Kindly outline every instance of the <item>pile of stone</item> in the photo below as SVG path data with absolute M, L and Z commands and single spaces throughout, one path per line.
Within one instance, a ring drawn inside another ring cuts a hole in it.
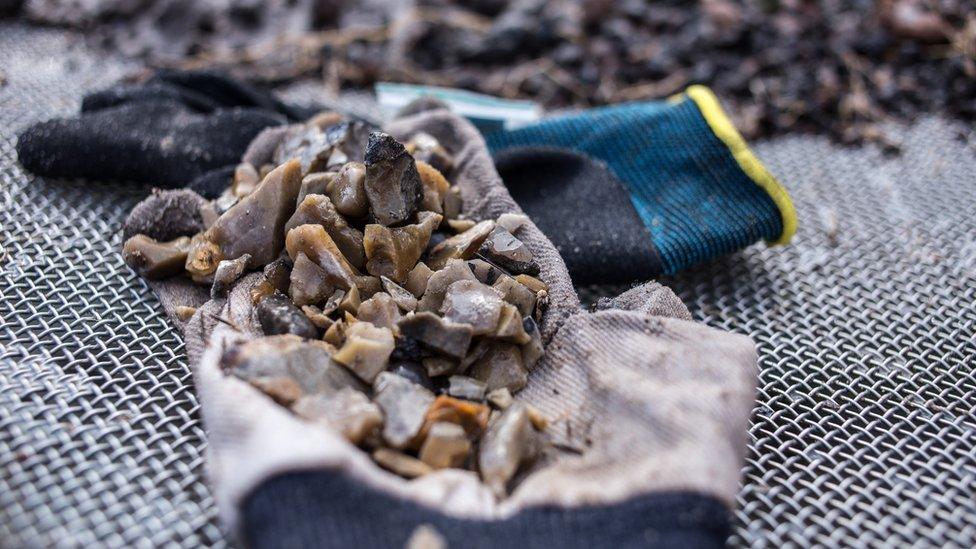
M 239 165 L 225 194 L 211 203 L 186 190 L 158 192 L 137 207 L 125 225 L 124 261 L 147 279 L 183 276 L 210 287 L 211 298 L 222 299 L 245 273 L 261 270 L 263 277 L 250 289 L 255 318 L 264 335 L 226 348 L 220 364 L 227 374 L 244 380 L 302 418 L 329 426 L 370 453 L 379 465 L 409 479 L 447 467 L 476 469 L 496 493 L 502 496 L 519 468 L 540 453 L 546 421 L 535 409 L 512 400 L 544 352 L 538 322 L 548 294 L 530 249 L 517 237 L 527 218 L 509 213 L 492 220 L 475 220 L 463 215 L 460 188 L 449 183 L 455 160 L 433 136 L 419 133 L 404 145 L 386 134 L 327 113 L 291 130 L 272 156 L 278 165 Z

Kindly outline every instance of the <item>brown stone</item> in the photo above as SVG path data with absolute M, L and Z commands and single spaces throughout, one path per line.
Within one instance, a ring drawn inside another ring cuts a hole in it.
M 446 239 L 431 250 L 427 263 L 435 271 L 444 267 L 449 259 L 470 259 L 482 244 L 494 228 L 494 221 L 486 220 L 478 223 L 469 230 Z
M 151 279 L 158 279 L 165 278 L 183 273 L 191 240 L 187 237 L 181 237 L 169 242 L 158 242 L 144 235 L 139 234 L 132 237 L 125 242 L 122 253 L 124 262 L 141 276 Z

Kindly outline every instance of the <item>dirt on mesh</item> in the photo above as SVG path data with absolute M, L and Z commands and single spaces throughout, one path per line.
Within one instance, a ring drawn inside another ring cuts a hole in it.
M 969 121 L 976 120 L 976 15 L 969 0 L 703 0 L 699 2 L 618 0 L 419 0 L 415 4 L 386 0 L 352 3 L 339 0 L 277 0 L 270 2 L 188 2 L 184 0 L 87 0 L 83 10 L 65 10 L 64 0 L 28 0 L 22 10 L 33 20 L 90 28 L 124 51 L 144 56 L 154 64 L 227 69 L 250 80 L 277 83 L 308 76 L 322 77 L 334 91 L 367 88 L 377 81 L 398 81 L 459 87 L 509 98 L 530 98 L 549 108 L 586 107 L 667 96 L 695 82 L 711 86 L 726 103 L 743 133 L 750 139 L 798 131 L 824 133 L 843 143 L 875 142 L 894 152 L 899 148 L 880 128 L 888 120 L 909 120 L 922 112 L 940 112 Z

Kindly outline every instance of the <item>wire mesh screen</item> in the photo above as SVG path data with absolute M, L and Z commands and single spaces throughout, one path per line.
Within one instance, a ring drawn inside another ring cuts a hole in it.
M 842 150 L 814 138 L 781 139 L 758 146 L 759 156 L 785 180 L 797 203 L 802 225 L 794 245 L 777 250 L 759 246 L 668 280 L 701 321 L 754 337 L 760 348 L 759 396 L 750 432 L 751 443 L 731 544 L 752 546 L 905 544 L 973 546 L 976 542 L 976 453 L 971 449 L 976 438 L 976 205 L 976 151 L 960 137 L 960 127 L 928 118 L 904 133 L 905 153 L 889 159 L 870 149 Z M 120 221 L 148 189 L 119 185 L 48 181 L 27 175 L 15 163 L 15 133 L 32 121 L 75 112 L 83 93 L 109 84 L 133 67 L 95 54 L 63 33 L 0 24 L 0 152 L 0 234 L 0 541 L 7 546 L 92 545 L 227 545 L 203 478 L 204 435 L 180 338 L 163 317 L 148 287 L 126 269 L 118 255 Z M 584 292 L 590 300 L 613 289 L 592 287 Z

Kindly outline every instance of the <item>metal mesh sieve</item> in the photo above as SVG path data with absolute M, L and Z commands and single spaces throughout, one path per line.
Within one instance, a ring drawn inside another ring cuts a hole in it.
M 888 159 L 871 149 L 841 150 L 815 138 L 781 139 L 758 146 L 759 156 L 789 184 L 802 219 L 795 245 L 781 249 L 754 248 L 664 281 L 676 289 L 700 321 L 753 336 L 760 348 L 760 389 L 732 544 L 754 546 L 907 544 L 973 546 L 976 542 L 976 455 L 972 450 L 976 433 L 976 217 L 976 150 L 957 139 L 958 126 L 927 118 L 904 133 L 905 154 Z M 74 112 L 83 93 L 112 83 L 129 68 L 121 61 L 97 56 L 59 31 L 28 29 L 10 23 L 0 25 L 0 68 L 8 83 L 0 89 L 0 229 L 4 254 L 0 260 L 0 544 L 12 546 L 85 545 L 227 545 L 203 478 L 204 436 L 181 340 L 163 317 L 149 288 L 125 268 L 117 254 L 119 222 L 147 190 L 117 185 L 44 181 L 25 174 L 15 163 L 15 133 L 32 121 Z M 590 299 L 610 288 L 586 289 Z

